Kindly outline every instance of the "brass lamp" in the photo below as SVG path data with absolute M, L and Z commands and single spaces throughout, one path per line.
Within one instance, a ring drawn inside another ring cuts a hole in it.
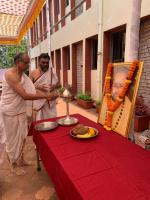
M 57 122 L 61 125 L 67 126 L 71 125 L 76 124 L 78 123 L 78 119 L 73 117 L 70 117 L 69 112 L 69 102 L 72 96 L 72 95 L 67 87 L 66 87 L 63 93 L 63 95 L 62 95 L 66 103 L 66 117 L 64 118 L 60 118 Z

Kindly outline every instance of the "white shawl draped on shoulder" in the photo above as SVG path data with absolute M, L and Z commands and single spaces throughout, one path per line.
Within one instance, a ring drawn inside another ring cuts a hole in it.
M 27 135 L 28 131 L 27 119 L 27 115 L 30 116 L 32 115 L 32 101 L 26 101 L 15 91 L 11 88 L 7 82 L 4 76 L 3 83 L 3 87 L 0 104 L 0 163 L 2 162 L 5 149 L 5 143 L 6 145 L 6 151 L 9 157 L 11 163 L 12 163 L 16 162 L 20 155 L 23 147 L 24 141 Z M 31 80 L 24 74 L 23 74 L 21 79 L 21 83 L 25 90 L 29 93 L 35 94 L 36 92 L 35 88 Z
M 35 110 L 39 110 L 41 107 L 42 106 L 41 103 L 42 100 L 36 100 L 32 101 L 30 100 L 26 100 L 26 112 L 28 117 L 31 117 L 32 115 L 33 107 Z M 27 93 L 36 94 L 36 91 L 35 86 L 29 77 L 25 74 L 23 74 L 24 80 L 24 89 L 25 89 Z
M 38 100 L 38 107 L 40 107 L 40 109 L 37 113 L 36 120 L 39 120 L 49 118 L 56 117 L 57 113 L 56 112 L 56 103 L 55 99 L 54 101 L 48 101 L 45 99 L 41 99 L 43 100 Z M 37 79 L 34 84 L 35 86 L 36 87 L 40 85 L 43 85 L 44 84 L 48 86 L 55 84 L 58 82 L 58 79 L 54 71 L 53 72 L 53 68 L 49 68 L 47 72 L 46 72 Z M 36 100 L 35 102 L 34 100 L 34 108 L 35 106 Z

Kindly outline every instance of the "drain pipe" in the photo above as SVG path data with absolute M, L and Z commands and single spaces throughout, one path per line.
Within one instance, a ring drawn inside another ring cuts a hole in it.
M 98 27 L 98 47 L 97 62 L 97 78 L 98 88 L 97 93 L 97 97 L 100 101 L 102 98 L 102 93 L 103 89 L 102 82 L 103 66 L 102 68 L 103 60 L 103 0 L 99 0 L 99 12 Z
M 48 47 L 48 53 L 50 57 L 50 67 L 53 67 L 51 55 L 51 38 L 50 23 L 50 17 L 49 19 L 50 12 L 49 14 L 50 10 L 49 12 L 50 4 L 49 6 L 50 1 L 48 0 L 46 0 L 46 12 L 47 26 L 47 33 Z
M 126 37 L 125 55 L 125 61 L 132 61 L 136 59 L 138 59 L 139 42 L 139 38 L 140 22 L 141 8 L 142 0 L 132 0 L 131 7 L 130 16 L 129 20 L 127 24 Z
M 132 0 L 131 4 L 132 8 L 131 6 L 130 16 L 129 20 L 127 24 L 126 37 L 125 54 L 125 61 L 128 62 L 130 61 L 131 62 L 134 60 L 138 59 L 139 41 L 140 22 L 141 8 L 142 0 Z M 129 127 L 128 129 L 129 133 L 129 137 L 133 142 L 134 138 L 134 119 L 135 107 L 131 117 L 131 120 L 128 126 Z

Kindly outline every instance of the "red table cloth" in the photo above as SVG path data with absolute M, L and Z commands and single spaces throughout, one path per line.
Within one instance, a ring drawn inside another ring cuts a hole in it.
M 78 114 L 72 115 L 78 118 L 80 123 L 99 129 L 99 135 L 95 138 L 83 140 L 72 138 L 69 134 L 69 132 L 74 126 L 66 127 L 61 126 L 49 132 L 39 132 L 34 130 L 34 126 L 37 122 L 32 124 L 29 133 L 33 134 L 33 138 L 42 161 L 47 172 L 53 181 L 60 200 L 150 200 L 150 154 L 149 152 L 134 144 L 125 138 L 115 133 L 104 130 L 101 125 L 94 122 Z M 56 118 L 44 121 L 56 121 Z

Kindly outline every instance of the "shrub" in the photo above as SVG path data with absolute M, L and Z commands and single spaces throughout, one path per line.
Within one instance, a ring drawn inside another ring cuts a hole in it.
M 92 99 L 91 95 L 84 93 L 82 93 L 82 92 L 78 94 L 77 97 L 79 99 L 81 99 L 87 101 L 92 101 Z
M 65 88 L 63 87 L 59 87 L 61 88 L 58 88 L 59 93 L 62 94 L 64 92 Z

